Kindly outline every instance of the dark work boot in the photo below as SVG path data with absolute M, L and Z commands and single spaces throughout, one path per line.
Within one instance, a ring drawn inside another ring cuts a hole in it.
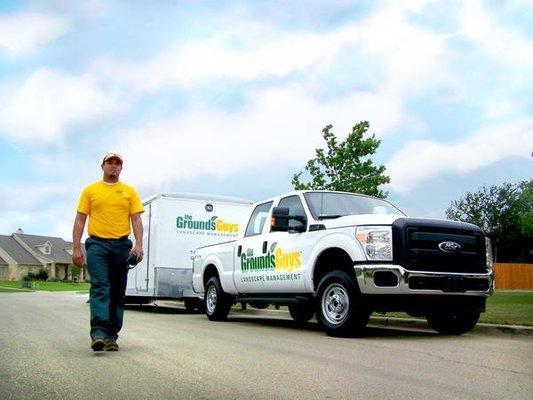
M 105 344 L 104 350 L 107 351 L 118 351 L 119 349 L 119 347 L 115 339 L 106 339 Z
M 103 338 L 96 338 L 92 340 L 91 347 L 93 351 L 100 351 L 104 350 L 106 343 Z

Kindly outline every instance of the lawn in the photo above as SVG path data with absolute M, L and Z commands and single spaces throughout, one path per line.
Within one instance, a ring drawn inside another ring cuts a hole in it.
M 480 322 L 504 324 L 512 324 L 533 326 L 533 291 L 509 291 L 499 290 L 487 300 L 486 312 L 481 315 Z
M 32 290 L 41 291 L 78 291 L 85 292 L 89 291 L 90 285 L 89 283 L 75 283 L 53 282 L 33 281 L 32 284 L 36 285 L 30 289 Z M 10 291 L 10 288 L 13 292 L 21 290 L 12 290 L 15 289 L 22 289 L 22 281 L 0 281 L 0 290 L 5 291 Z
M 517 325 L 522 325 L 533 326 L 533 290 L 529 291 L 505 290 L 497 290 L 492 296 L 488 298 L 486 306 L 486 312 L 481 314 L 479 322 L 496 324 Z M 386 316 L 393 317 L 412 318 L 404 313 L 387 313 Z

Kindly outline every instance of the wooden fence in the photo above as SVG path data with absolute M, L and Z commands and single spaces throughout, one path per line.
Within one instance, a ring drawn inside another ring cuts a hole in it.
M 495 286 L 496 290 L 501 289 L 533 289 L 533 264 L 496 263 L 494 265 Z

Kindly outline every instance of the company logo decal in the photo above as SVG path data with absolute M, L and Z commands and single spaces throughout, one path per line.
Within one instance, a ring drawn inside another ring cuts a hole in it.
M 176 226 L 178 230 L 178 233 L 197 234 L 203 234 L 221 236 L 237 236 L 239 228 L 239 224 L 226 221 L 216 215 L 206 220 L 196 220 L 190 215 L 185 215 L 176 217 Z
M 264 281 L 293 280 L 300 279 L 300 273 L 293 273 L 301 268 L 301 251 L 296 251 L 286 252 L 281 247 L 277 247 L 277 242 L 274 242 L 266 254 L 259 256 L 254 256 L 253 249 L 249 249 L 241 254 L 240 259 L 241 270 L 243 274 L 259 272 L 274 272 L 274 274 L 254 274 L 254 276 L 243 276 L 240 281 Z
M 442 251 L 448 253 L 457 253 L 461 251 L 461 247 L 458 243 L 451 241 L 446 241 L 439 243 L 438 248 Z

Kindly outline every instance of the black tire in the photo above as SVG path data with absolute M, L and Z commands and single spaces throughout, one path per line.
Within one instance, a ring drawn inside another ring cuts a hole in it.
M 361 294 L 353 278 L 343 271 L 333 271 L 326 274 L 320 282 L 317 291 L 317 318 L 323 329 L 330 336 L 338 336 L 342 337 L 347 336 L 357 335 L 361 333 L 368 322 L 370 313 L 362 300 Z
M 207 316 L 211 321 L 222 321 L 226 319 L 232 304 L 233 304 L 233 299 L 227 294 L 223 290 L 219 281 L 218 277 L 215 276 L 210 278 L 206 285 L 205 290 L 204 302 Z
M 456 313 L 443 313 L 445 312 L 431 314 L 426 317 L 430 327 L 439 333 L 445 335 L 460 335 L 469 332 L 474 328 L 478 321 L 480 316 L 480 311 L 466 311 L 468 312 Z
M 297 303 L 295 304 L 291 304 L 288 306 L 290 314 L 294 321 L 300 324 L 304 324 L 314 317 L 315 311 L 313 304 L 309 303 Z

